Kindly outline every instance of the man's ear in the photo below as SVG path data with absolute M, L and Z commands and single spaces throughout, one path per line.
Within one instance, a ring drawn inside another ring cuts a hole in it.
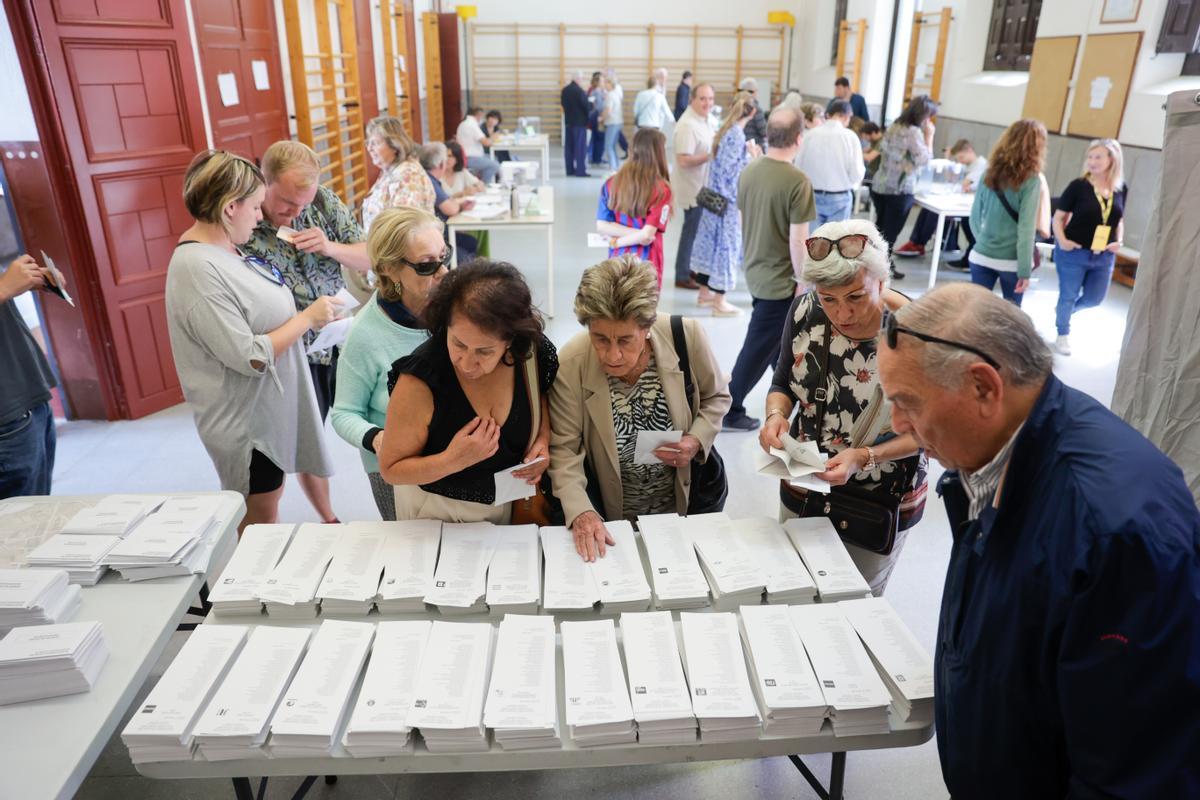
M 1002 405 L 1004 396 L 1004 383 L 998 371 L 989 364 L 982 362 L 976 362 L 967 367 L 969 385 L 972 393 L 972 399 L 979 404 L 981 415 L 986 418 L 998 413 Z

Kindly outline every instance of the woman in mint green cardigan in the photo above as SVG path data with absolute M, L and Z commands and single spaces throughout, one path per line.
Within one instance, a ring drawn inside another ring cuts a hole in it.
M 430 213 L 416 208 L 395 208 L 382 211 L 373 221 L 367 239 L 367 250 L 372 268 L 378 277 L 378 289 L 357 315 L 339 357 L 336 398 L 330 414 L 335 432 L 359 450 L 382 519 L 396 520 L 393 489 L 381 477 L 376 452 L 381 441 L 389 398 L 387 384 L 388 374 L 395 360 L 409 354 L 429 337 L 419 318 L 431 291 L 446 273 L 450 254 L 444 241 L 442 223 Z

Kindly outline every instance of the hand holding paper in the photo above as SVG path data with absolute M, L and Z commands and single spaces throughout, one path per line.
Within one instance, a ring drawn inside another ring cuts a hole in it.
M 682 437 L 682 431 L 658 431 L 642 430 L 637 432 L 634 463 L 638 464 L 657 465 L 665 462 L 655 452 L 662 444 L 676 444 L 680 442 Z
M 537 487 L 514 475 L 514 473 L 535 463 L 539 463 L 546 459 L 542 457 L 532 462 L 521 464 L 499 471 L 495 473 L 495 497 L 492 505 L 502 505 L 509 502 L 530 497 L 536 493 Z

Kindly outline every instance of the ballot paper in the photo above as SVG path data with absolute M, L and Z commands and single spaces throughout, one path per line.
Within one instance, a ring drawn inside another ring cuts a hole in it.
M 587 235 L 587 247 L 592 248 L 600 248 L 609 249 L 611 244 L 611 238 L 595 232 L 589 232 Z
M 638 526 L 650 566 L 656 608 L 690 608 L 706 606 L 709 601 L 709 584 L 700 566 L 692 540 L 685 532 L 683 518 L 675 514 L 639 515 Z
M 820 602 L 835 602 L 841 600 L 860 598 L 871 594 L 870 586 L 862 576 L 830 521 L 823 517 L 789 519 L 784 524 L 784 528 L 816 584 Z
M 61 532 L 68 534 L 89 534 L 125 536 L 147 515 L 163 504 L 167 498 L 160 495 L 129 495 L 113 494 L 103 498 L 93 506 L 79 511 L 64 525 Z
M 497 526 L 494 550 L 488 566 L 487 579 L 486 602 L 492 614 L 535 614 L 540 603 L 542 591 L 542 559 L 537 525 L 532 525 Z
M 473 523 L 446 523 L 442 525 L 441 550 L 432 586 L 425 597 L 425 602 L 436 605 L 442 613 L 465 613 L 485 611 L 486 576 L 496 543 L 497 529 L 491 522 Z
M 734 533 L 767 577 L 766 592 L 767 602 L 785 604 L 813 602 L 816 598 L 816 585 L 781 524 L 766 515 L 734 520 L 732 527 Z
M 697 722 L 693 713 L 690 695 L 679 653 L 674 621 L 670 610 L 638 613 L 623 613 L 619 619 L 628 677 L 631 703 L 640 742 L 646 744 L 685 744 L 695 742 L 697 734 Z
M 702 742 L 757 740 L 761 730 L 759 713 L 747 672 L 739 631 L 738 615 L 727 612 L 680 614 L 685 667 L 692 696 L 693 711 L 699 722 Z
M 380 527 L 387 532 L 382 555 L 384 570 L 376 605 L 381 613 L 421 612 L 425 610 L 424 597 L 432 587 L 440 543 L 442 522 L 433 520 L 410 520 L 401 522 L 355 523 Z
M 779 435 L 783 448 L 770 448 L 771 467 L 760 466 L 758 472 L 785 479 L 802 477 L 817 472 L 824 472 L 827 459 L 821 452 L 816 442 L 811 440 L 799 441 L 786 432 Z M 761 446 L 757 451 L 762 453 Z
M 193 728 L 199 716 L 224 678 L 244 644 L 250 629 L 246 626 L 230 625 L 199 625 L 189 635 L 177 655 L 123 730 L 121 736 L 134 763 L 192 760 L 194 752 Z
M 635 445 L 634 464 L 660 465 L 664 462 L 653 453 L 655 449 L 664 444 L 676 444 L 680 442 L 682 435 L 682 431 L 661 431 L 639 430 L 636 437 Z
M 581 747 L 634 742 L 637 736 L 628 689 L 617 645 L 616 630 L 612 619 L 579 621 L 563 621 L 560 625 L 563 655 L 565 712 L 569 735 L 574 743 Z
M 224 570 L 213 586 L 209 598 L 215 612 L 220 615 L 246 614 L 259 615 L 262 610 L 262 602 L 258 597 L 258 589 L 274 568 L 290 542 L 297 526 L 293 524 L 259 524 L 246 526 L 236 548 Z
M 91 534 L 72 534 L 60 533 L 47 539 L 29 553 L 26 557 L 26 563 L 32 567 L 45 567 L 67 569 L 71 583 L 89 586 L 96 584 L 107 568 L 102 563 L 104 556 L 121 541 L 121 537 Z
M 519 750 L 561 746 L 558 718 L 556 659 L 556 634 L 553 616 L 524 616 L 509 614 L 499 624 L 495 656 L 484 712 L 484 724 L 493 730 L 497 743 L 506 750 Z
M 603 609 L 608 612 L 629 611 L 643 611 L 651 605 L 652 591 L 646 577 L 632 525 L 628 521 L 618 520 L 604 524 L 615 544 L 607 547 L 605 556 L 598 558 L 589 564 Z
M 168 498 L 155 512 L 145 517 L 124 540 L 106 555 L 103 563 L 120 572 L 122 579 L 132 581 L 205 573 L 209 569 L 223 521 L 219 517 L 224 500 L 218 494 Z
M 333 554 L 334 545 L 346 526 L 335 524 L 304 523 L 298 528 L 286 552 L 259 587 L 257 596 L 265 602 L 268 614 L 284 618 L 311 618 L 316 616 L 319 605 L 316 592 Z
M 419 669 L 433 622 L 426 620 L 411 621 L 386 621 L 378 624 L 363 682 L 343 738 L 343 746 L 354 757 L 381 757 L 406 753 L 412 749 L 409 719 Z
M 0 640 L 0 705 L 22 702 L 90 691 L 109 655 L 101 624 L 97 622 L 70 623 L 16 628 Z
M 253 628 L 244 647 L 200 717 L 192 732 L 201 755 L 208 761 L 234 760 L 269 757 L 263 746 L 268 736 L 271 719 L 300 662 L 310 637 L 310 629 L 306 627 L 292 628 L 260 625 Z
M 427 748 L 432 752 L 482 752 L 490 749 L 486 729 L 482 720 L 484 700 L 489 680 L 494 628 L 491 623 L 458 623 L 434 621 L 418 674 L 409 721 L 410 726 L 419 728 Z
M 13 628 L 29 625 L 43 625 L 64 622 L 78 610 L 80 603 L 80 586 L 70 584 L 69 572 L 59 569 L 0 569 L 0 638 Z
M 540 528 L 540 536 L 545 562 L 544 594 L 542 604 L 543 609 L 548 612 L 592 610 L 600 598 L 599 588 L 596 584 L 593 571 L 576 550 L 572 533 L 569 528 L 558 526 L 549 526 Z
M 350 700 L 375 633 L 375 624 L 335 620 L 324 620 L 313 636 L 304 659 L 284 695 L 280 706 L 272 720 L 268 750 L 273 757 L 321 757 L 330 755 L 342 734 L 342 728 L 351 707 Z
M 351 312 L 360 305 L 360 302 L 347 288 L 343 287 L 332 297 L 340 304 L 338 318 L 347 318 L 351 316 Z
M 685 530 L 691 538 L 700 558 L 701 566 L 711 588 L 714 608 L 725 611 L 733 610 L 742 605 L 760 603 L 767 581 L 767 574 L 760 567 L 757 561 L 734 532 L 734 523 L 722 512 L 685 517 L 684 522 Z
M 542 456 L 525 463 L 521 463 L 499 471 L 495 473 L 495 497 L 492 505 L 499 506 L 513 501 L 533 496 L 537 490 L 537 486 L 515 476 L 514 472 L 544 461 L 546 457 Z
M 346 317 L 333 320 L 320 329 L 311 344 L 306 347 L 305 354 L 307 355 L 326 350 L 336 346 L 340 346 L 345 340 L 349 333 L 350 328 L 353 322 L 353 317 Z
M 746 606 L 740 609 L 741 634 L 749 659 L 752 684 L 762 717 L 764 731 L 773 735 L 796 736 L 814 736 L 819 734 L 829 710 L 799 635 L 794 626 L 787 606 L 768 605 L 764 606 Z
M 276 233 L 277 238 L 291 244 L 299 233 L 300 232 L 288 226 L 279 226 Z
M 821 687 L 824 698 L 829 707 L 835 736 L 889 733 L 888 713 L 891 697 L 857 634 L 843 614 L 839 604 L 819 603 L 788 607 L 793 625 L 799 634 Z
M 368 524 L 350 523 L 345 526 L 334 544 L 332 558 L 315 595 L 322 599 L 322 613 L 365 614 L 370 612 L 377 594 L 383 566 L 382 552 L 389 532 Z
M 73 307 L 76 305 L 66 289 L 66 283 L 64 275 L 56 265 L 51 257 L 42 249 L 41 254 L 43 259 L 43 263 L 49 273 L 46 279 L 46 290 L 57 295 Z
M 507 199 L 495 194 L 488 193 L 477 195 L 473 198 L 474 204 L 472 208 L 462 211 L 462 216 L 483 220 L 499 218 L 510 212 L 510 205 Z
M 839 602 L 837 606 L 858 634 L 889 691 L 901 718 L 905 721 L 926 724 L 933 721 L 934 671 L 932 658 L 885 598 L 872 598 Z

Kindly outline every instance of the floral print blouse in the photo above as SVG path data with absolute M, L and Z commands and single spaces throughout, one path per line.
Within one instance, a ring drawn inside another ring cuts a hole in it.
M 414 158 L 392 165 L 381 172 L 376 182 L 363 202 L 362 210 L 363 228 L 368 231 L 374 218 L 385 209 L 399 207 L 409 207 L 418 208 L 434 214 L 435 192 L 428 174 Z
M 920 127 L 896 123 L 889 127 L 880 143 L 881 154 L 877 160 L 879 165 L 872 183 L 872 191 L 882 194 L 915 194 L 917 170 L 931 159 L 932 153 L 925 143 L 924 133 Z

